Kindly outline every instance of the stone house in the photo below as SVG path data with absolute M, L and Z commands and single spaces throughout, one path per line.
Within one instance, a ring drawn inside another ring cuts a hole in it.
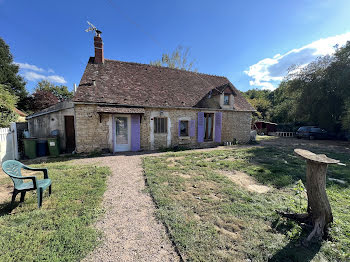
M 71 152 L 75 150 L 75 141 L 74 118 L 74 104 L 70 101 L 63 101 L 47 108 L 41 111 L 28 116 L 26 118 L 28 122 L 28 131 L 32 137 L 42 138 L 46 138 L 51 136 L 51 132 L 58 130 L 60 141 L 59 141 L 61 151 Z
M 179 146 L 194 147 L 203 147 L 214 146 L 226 141 L 238 140 L 240 142 L 248 142 L 250 138 L 251 120 L 251 113 L 255 110 L 245 99 L 230 81 L 225 77 L 136 63 L 104 59 L 102 40 L 99 34 L 94 37 L 95 57 L 90 57 L 76 92 L 72 101 L 74 105 L 74 121 L 76 152 L 88 152 L 106 150 L 111 152 L 126 151 L 153 150 L 162 148 Z

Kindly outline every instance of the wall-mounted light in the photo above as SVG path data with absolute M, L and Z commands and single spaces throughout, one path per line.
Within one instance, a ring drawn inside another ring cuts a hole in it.
M 160 111 L 160 116 L 161 116 L 165 113 L 163 111 Z

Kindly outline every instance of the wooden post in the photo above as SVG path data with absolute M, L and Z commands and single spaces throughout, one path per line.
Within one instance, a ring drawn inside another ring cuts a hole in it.
M 308 201 L 307 214 L 287 214 L 279 212 L 282 216 L 294 219 L 300 222 L 311 223 L 313 227 L 313 230 L 304 242 L 306 245 L 313 239 L 321 240 L 325 233 L 327 233 L 329 225 L 333 222 L 332 212 L 326 192 L 326 178 L 327 168 L 329 164 L 337 164 L 341 161 L 329 158 L 325 155 L 317 155 L 307 150 L 299 149 L 295 149 L 294 152 L 301 157 L 306 160 L 307 165 L 306 178 L 306 186 Z

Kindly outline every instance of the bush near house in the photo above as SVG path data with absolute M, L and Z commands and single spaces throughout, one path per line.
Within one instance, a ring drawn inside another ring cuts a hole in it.
M 183 152 L 171 153 L 158 157 L 146 157 L 143 163 L 149 190 L 158 206 L 157 217 L 169 227 L 171 237 L 176 244 L 184 258 L 189 261 L 332 261 L 348 261 L 350 257 L 350 210 L 348 204 L 350 200 L 350 173 L 348 167 L 340 166 L 330 166 L 328 172 L 329 177 L 345 180 L 348 184 L 344 185 L 327 181 L 327 191 L 333 211 L 334 224 L 330 231 L 331 241 L 323 241 L 321 245 L 313 245 L 306 249 L 300 243 L 310 232 L 293 222 L 282 218 L 276 214 L 275 210 L 298 212 L 306 211 L 306 194 L 299 189 L 303 187 L 299 179 L 305 182 L 305 163 L 294 154 L 292 147 L 259 146 L 201 152 Z M 235 170 L 249 175 L 250 179 L 254 178 L 258 186 L 269 186 L 270 192 L 258 193 L 253 190 L 257 185 L 247 188 L 240 185 L 243 180 L 233 182 L 232 177 Z M 347 153 L 333 152 L 327 149 L 313 148 L 313 152 L 324 153 L 349 165 L 350 161 Z
M 10 126 L 10 122 L 16 121 L 18 118 L 18 116 L 14 111 L 17 101 L 18 100 L 16 96 L 12 94 L 5 88 L 6 86 L 0 84 L 0 128 L 8 127 Z
M 47 163 L 35 167 L 47 167 L 49 171 L 49 176 L 52 180 L 53 194 L 49 197 L 44 191 L 43 208 L 37 209 L 36 193 L 27 192 L 25 202 L 11 211 L 8 202 L 0 204 L 0 261 L 77 261 L 83 258 L 99 243 L 98 238 L 100 234 L 96 229 L 91 226 L 102 211 L 100 204 L 106 187 L 106 179 L 109 172 L 109 168 L 73 164 L 69 162 Z M 0 188 L 12 182 L 1 172 Z

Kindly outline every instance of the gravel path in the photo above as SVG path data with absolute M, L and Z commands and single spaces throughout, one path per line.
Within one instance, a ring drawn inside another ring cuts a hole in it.
M 179 258 L 166 234 L 164 225 L 158 222 L 154 217 L 155 207 L 150 195 L 144 191 L 145 185 L 141 163 L 141 156 L 137 155 L 119 155 L 115 156 L 111 156 L 74 160 L 81 164 L 97 164 L 103 166 L 107 166 L 111 168 L 112 174 L 108 180 L 108 187 L 104 195 L 103 205 L 106 210 L 104 217 L 96 223 L 96 227 L 104 232 L 103 244 L 92 252 L 84 261 L 179 261 Z

